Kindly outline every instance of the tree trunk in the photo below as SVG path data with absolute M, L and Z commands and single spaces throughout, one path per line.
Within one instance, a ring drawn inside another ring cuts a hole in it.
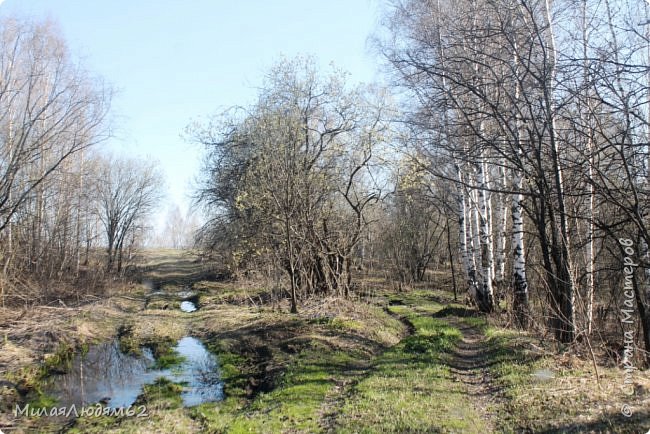
M 478 212 L 479 218 L 479 227 L 481 250 L 481 266 L 482 270 L 480 291 L 477 299 L 477 303 L 480 310 L 484 312 L 492 312 L 494 309 L 494 299 L 492 283 L 493 279 L 492 271 L 494 266 L 492 236 L 490 232 L 488 199 L 489 179 L 486 170 L 486 163 L 482 162 L 478 164 L 478 191 L 480 212 Z
M 496 196 L 497 203 L 496 206 L 496 243 L 495 266 L 495 296 L 498 300 L 502 295 L 504 288 L 505 280 L 506 258 L 507 233 L 508 208 L 506 204 L 507 197 L 505 193 L 501 193 Z M 499 187 L 505 190 L 507 186 L 505 164 L 498 168 L 499 180 Z
M 556 291 L 555 297 L 558 309 L 555 321 L 556 337 L 560 342 L 569 343 L 575 339 L 575 289 L 570 260 L 568 226 L 561 166 L 559 151 L 556 134 L 556 110 L 554 98 L 555 83 L 556 79 L 557 54 L 551 10 L 550 0 L 545 0 L 545 10 L 548 27 L 548 42 L 551 67 L 544 90 L 545 106 L 547 114 L 548 138 L 550 143 L 551 159 L 553 170 L 554 182 L 559 218 L 559 235 L 554 241 L 553 256 L 556 268 L 555 284 L 553 285 Z M 552 223 L 556 224 L 555 219 L 551 219 Z M 556 233 L 554 227 L 551 232 Z
M 476 281 L 475 270 L 472 265 L 473 261 L 470 257 L 470 246 L 468 246 L 468 240 L 471 239 L 471 221 L 468 220 L 469 215 L 466 194 L 466 190 L 463 181 L 462 173 L 460 165 L 456 163 L 456 168 L 458 180 L 457 196 L 458 210 L 459 234 L 459 247 L 463 269 L 467 281 L 470 297 L 474 300 L 476 296 Z
M 512 197 L 512 238 L 511 238 L 513 257 L 513 309 L 516 320 L 520 327 L 525 328 L 529 326 L 530 313 L 529 308 L 528 287 L 526 275 L 526 266 L 524 244 L 523 200 L 523 195 L 520 193 L 522 186 L 523 175 L 517 170 L 514 175 L 513 187 L 516 192 Z

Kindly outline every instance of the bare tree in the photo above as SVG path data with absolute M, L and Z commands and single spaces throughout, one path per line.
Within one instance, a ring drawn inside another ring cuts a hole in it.
M 80 229 L 88 219 L 90 205 L 86 192 L 84 180 L 87 175 L 84 165 L 84 151 L 103 141 L 108 135 L 106 117 L 112 92 L 98 80 L 93 78 L 72 58 L 55 26 L 48 22 L 38 23 L 5 18 L 0 21 L 0 258 L 2 275 L 12 280 L 12 276 L 27 276 L 27 280 L 56 279 L 79 275 L 80 255 L 86 234 Z
M 54 173 L 66 159 L 105 138 L 105 132 L 102 128 L 110 96 L 109 92 L 87 76 L 80 67 L 71 62 L 64 44 L 50 24 L 29 24 L 7 19 L 0 24 L 0 63 L 2 78 L 0 93 L 0 122 L 3 138 L 0 150 L 2 157 L 0 191 L 0 231 L 7 229 L 12 218 L 48 177 Z
M 215 241 L 233 247 L 235 259 L 254 258 L 270 252 L 288 276 L 292 312 L 297 311 L 297 301 L 301 294 L 336 293 L 347 296 L 350 285 L 352 256 L 368 224 L 365 211 L 379 198 L 369 173 L 373 150 L 385 133 L 383 118 L 383 100 L 378 93 L 346 89 L 342 74 L 335 72 L 323 79 L 319 76 L 311 59 L 279 62 L 267 76 L 267 82 L 254 106 L 239 112 L 240 117 L 226 117 L 220 124 L 194 129 L 193 136 L 210 149 L 206 167 L 206 183 L 199 196 L 213 217 L 203 232 L 205 239 L 211 244 Z
M 118 273 L 122 271 L 125 243 L 129 243 L 136 233 L 144 229 L 145 221 L 160 200 L 162 181 L 155 164 L 131 159 L 105 158 L 99 168 L 99 174 L 95 187 L 97 194 L 97 214 L 104 227 L 107 257 L 106 266 L 107 272 L 115 269 Z

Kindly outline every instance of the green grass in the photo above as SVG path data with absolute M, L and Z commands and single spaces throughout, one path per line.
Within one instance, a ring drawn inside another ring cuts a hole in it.
M 179 365 L 183 363 L 186 359 L 185 357 L 172 350 L 168 353 L 161 355 L 158 359 L 157 358 L 153 367 L 155 369 L 166 369 L 174 367 Z
M 480 330 L 483 334 L 487 334 L 489 329 L 487 322 L 485 317 L 465 317 L 461 318 L 461 322 L 471 327 L 474 327 Z
M 175 342 L 170 339 L 161 339 L 154 341 L 150 341 L 144 345 L 152 350 L 152 352 L 155 359 L 152 369 L 168 369 L 182 364 L 186 359 L 174 349 Z
M 28 403 L 30 408 L 39 409 L 43 408 L 44 409 L 49 409 L 55 406 L 58 402 L 56 398 L 39 390 Z
M 526 333 L 491 326 L 486 329 L 492 364 L 491 373 L 495 383 L 502 391 L 506 401 L 497 417 L 499 431 L 508 432 L 531 431 L 561 431 L 569 430 L 603 432 L 634 432 L 624 425 L 630 422 L 620 419 L 619 415 L 597 415 L 599 405 L 597 396 L 601 394 L 594 381 L 595 376 L 578 369 L 560 369 L 553 357 L 536 355 L 531 352 L 528 343 L 532 340 Z M 570 393 L 564 393 L 567 388 L 572 389 L 564 381 L 580 380 L 585 379 Z M 552 377 L 545 380 L 535 376 L 535 373 L 542 370 L 552 373 Z M 581 422 L 576 422 L 579 418 L 587 416 L 592 410 L 596 412 Z M 579 423 L 592 423 L 589 429 Z
M 154 383 L 145 385 L 142 393 L 139 397 L 136 405 L 140 404 L 152 406 L 156 406 L 157 409 L 164 408 L 177 408 L 182 407 L 183 404 L 181 396 L 183 389 L 182 385 L 174 383 L 163 377 L 157 379 Z
M 204 404 L 190 410 L 192 416 L 209 432 L 247 433 L 252 432 L 270 433 L 281 432 L 322 432 L 326 430 L 324 415 L 337 410 L 333 404 L 347 385 L 351 384 L 367 371 L 372 354 L 368 344 L 361 344 L 348 336 L 364 326 L 361 320 L 323 317 L 301 322 L 300 332 L 303 343 L 296 354 L 285 354 L 274 349 L 273 359 L 276 366 L 285 366 L 271 391 L 258 393 L 252 401 L 247 398 L 245 391 L 247 382 L 241 380 L 253 375 L 245 358 L 230 351 L 229 341 L 224 341 L 207 345 L 216 354 L 220 362 L 225 386 L 226 399 L 216 404 Z M 377 328 L 383 333 L 400 333 L 403 329 L 395 324 L 395 320 L 382 310 L 373 310 L 373 322 L 379 319 Z
M 486 432 L 486 427 L 474 409 L 461 384 L 454 382 L 448 365 L 454 345 L 462 337 L 461 332 L 441 319 L 433 318 L 430 314 L 441 310 L 442 306 L 433 300 L 428 292 L 414 291 L 399 300 L 402 304 L 391 307 L 392 311 L 408 319 L 415 328 L 415 333 L 408 337 L 376 359 L 374 363 L 375 369 L 355 387 L 353 395 L 347 400 L 337 420 L 338 424 L 336 431 L 344 433 L 423 432 Z
M 220 374 L 221 379 L 224 384 L 224 389 L 225 399 L 217 404 L 216 407 L 221 407 L 221 412 L 235 412 L 243 407 L 246 401 L 247 394 L 248 379 L 255 374 L 254 368 L 244 356 L 230 350 L 229 341 L 225 340 L 206 341 L 206 348 L 218 358 Z M 201 410 L 202 406 L 198 406 L 193 412 L 197 418 L 202 418 L 207 417 L 207 414 L 201 414 Z M 215 409 L 215 404 L 204 404 L 207 409 Z
M 290 369 L 286 372 L 281 386 L 269 393 L 261 394 L 247 410 L 247 414 L 237 416 L 229 427 L 231 432 L 282 432 L 290 429 L 307 432 L 319 431 L 320 409 L 328 394 L 335 385 L 337 379 L 341 380 L 344 375 L 345 368 L 360 360 L 353 354 L 331 350 L 326 346 L 315 344 L 309 350 L 303 351 Z
M 221 432 L 225 431 L 234 433 L 245 432 L 284 432 L 289 430 L 303 432 L 319 432 L 320 411 L 328 395 L 337 382 L 345 381 L 346 370 L 355 367 L 369 356 L 360 352 L 346 352 L 333 349 L 328 345 L 315 341 L 309 348 L 305 349 L 294 359 L 289 362 L 290 366 L 285 372 L 279 385 L 269 393 L 261 393 L 246 406 L 241 388 L 233 390 L 232 384 L 229 388 L 228 377 L 239 376 L 234 368 L 227 369 L 224 377 L 228 396 L 226 400 L 215 405 L 202 405 L 193 409 L 193 414 L 211 431 Z M 220 355 L 220 361 L 224 362 L 224 356 Z

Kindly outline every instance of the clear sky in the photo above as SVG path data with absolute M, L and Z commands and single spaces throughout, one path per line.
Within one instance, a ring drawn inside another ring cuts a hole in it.
M 53 20 L 58 24 L 73 54 L 82 58 L 88 70 L 104 78 L 117 90 L 112 107 L 116 132 L 107 146 L 115 152 L 157 159 L 166 175 L 168 196 L 160 211 L 162 216 L 169 204 L 176 203 L 186 210 L 192 190 L 191 183 L 198 172 L 202 148 L 185 142 L 180 136 L 187 124 L 233 105 L 243 105 L 252 101 L 265 70 L 281 55 L 312 54 L 325 66 L 332 62 L 351 73 L 352 82 L 370 82 L 376 79 L 376 57 L 367 46 L 367 38 L 377 27 L 380 13 L 378 0 L 138 0 L 0 0 L 0 15 Z

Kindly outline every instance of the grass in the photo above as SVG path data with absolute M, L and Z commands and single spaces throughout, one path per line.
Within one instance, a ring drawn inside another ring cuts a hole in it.
M 156 310 L 176 310 L 180 309 L 181 302 L 177 300 L 159 299 L 150 301 L 147 305 L 147 309 Z
M 459 330 L 440 319 L 434 318 L 429 314 L 441 311 L 442 306 L 427 296 L 422 298 L 422 293 L 414 292 L 400 299 L 401 304 L 390 307 L 391 311 L 406 318 L 413 326 L 416 332 L 374 360 L 374 368 L 369 375 L 357 384 L 352 394 L 346 401 L 338 418 L 336 431 L 344 433 L 400 432 L 486 432 L 486 427 L 459 383 L 454 382 L 448 364 L 451 352 L 462 335 Z
M 183 386 L 172 382 L 165 378 L 158 378 L 154 383 L 145 385 L 142 393 L 136 402 L 136 405 L 148 405 L 151 409 L 156 408 L 156 410 L 165 409 L 170 409 L 182 407 L 182 401 L 181 394 L 183 390 Z
M 164 337 L 156 340 L 150 340 L 143 344 L 144 346 L 150 349 L 154 357 L 155 361 L 151 369 L 168 369 L 182 364 L 186 359 L 175 350 L 175 340 Z
M 617 416 L 619 404 L 627 398 L 616 387 L 622 380 L 621 370 L 601 368 L 602 390 L 598 388 L 588 362 L 567 361 L 570 353 L 556 354 L 535 349 L 543 344 L 524 333 L 499 328 L 463 305 L 450 302 L 449 293 L 420 287 L 405 292 L 389 293 L 379 287 L 383 279 L 368 279 L 366 283 L 373 286 L 371 302 L 361 297 L 356 301 L 333 299 L 313 299 L 301 303 L 299 315 L 290 315 L 282 303 L 248 306 L 250 299 L 263 298 L 267 289 L 242 283 L 204 281 L 204 268 L 190 257 L 167 251 L 162 261 L 151 256 L 152 274 L 158 286 L 170 285 L 180 289 L 194 276 L 193 290 L 201 294 L 202 309 L 191 316 L 176 310 L 144 309 L 144 300 L 112 299 L 115 307 L 101 306 L 71 316 L 65 336 L 74 336 L 75 330 L 87 340 L 96 338 L 109 339 L 117 333 L 123 351 L 137 353 L 143 345 L 151 347 L 162 369 L 183 362 L 173 347 L 178 339 L 190 333 L 201 338 L 211 352 L 217 354 L 226 396 L 223 401 L 184 408 L 181 397 L 182 386 L 163 380 L 145 387 L 136 404 L 147 406 L 149 417 L 86 417 L 78 419 L 70 432 L 104 433 L 193 432 L 344 432 L 482 432 L 557 431 L 634 432 L 636 427 L 650 428 L 647 401 L 632 401 L 637 414 L 629 421 Z M 456 345 L 469 327 L 484 335 L 492 387 L 498 388 L 501 400 L 484 409 L 468 391 L 454 367 Z M 70 349 L 55 349 L 42 365 L 32 364 L 5 377 L 38 390 L 41 373 L 64 368 Z M 36 432 L 62 428 L 61 422 L 42 417 L 26 426 Z M 33 392 L 30 405 L 47 407 L 53 405 L 51 397 Z M 552 372 L 551 378 L 535 375 L 539 372 Z M 490 421 L 482 418 L 487 411 L 493 415 Z
M 281 432 L 289 430 L 296 430 L 304 432 L 314 432 L 319 431 L 320 409 L 328 394 L 337 382 L 344 381 L 345 369 L 359 362 L 359 355 L 333 350 L 327 345 L 316 343 L 307 350 L 303 351 L 286 372 L 280 386 L 268 393 L 261 393 L 247 409 L 245 414 L 240 414 L 235 417 L 229 427 L 230 432 Z
M 365 324 L 359 319 L 343 318 L 318 319 L 294 322 L 295 331 L 292 335 L 291 342 L 275 342 L 271 344 L 282 346 L 288 352 L 273 350 L 272 363 L 279 371 L 272 390 L 260 392 L 250 399 L 246 390 L 247 382 L 241 380 L 253 374 L 243 357 L 233 352 L 224 341 L 216 345 L 209 345 L 210 349 L 217 351 L 226 388 L 226 399 L 220 403 L 200 405 L 191 410 L 192 416 L 197 419 L 207 432 L 321 432 L 325 430 L 324 416 L 328 411 L 328 404 L 335 399 L 342 387 L 351 383 L 369 367 L 369 360 L 378 343 L 370 340 L 364 341 L 353 333 Z M 401 328 L 395 328 L 394 319 L 380 310 L 383 327 L 378 328 L 384 332 L 392 329 L 401 333 Z
M 548 432 L 598 432 L 627 433 L 646 432 L 650 427 L 650 417 L 640 397 L 632 398 L 624 396 L 619 388 L 622 373 L 618 369 L 599 367 L 602 384 L 598 384 L 593 369 L 587 361 L 533 350 L 533 338 L 526 333 L 488 325 L 486 332 L 493 366 L 491 370 L 495 383 L 501 388 L 505 401 L 497 416 L 499 432 L 539 431 Z M 636 404 L 637 412 L 630 419 L 620 415 L 620 405 L 627 402 Z
M 61 342 L 55 352 L 44 356 L 43 362 L 39 365 L 33 365 L 27 366 L 14 373 L 5 376 L 8 380 L 16 384 L 26 393 L 26 400 L 30 407 L 37 409 L 43 408 L 47 409 L 55 406 L 57 402 L 55 398 L 45 393 L 43 389 L 49 376 L 55 373 L 62 373 L 67 370 L 72 362 L 76 349 L 71 345 L 66 342 Z M 88 346 L 84 344 L 77 350 L 82 354 L 87 351 Z
M 497 349 L 495 353 L 495 364 L 493 370 L 496 379 L 503 389 L 507 400 L 507 406 L 499 419 L 502 429 L 509 431 L 525 429 L 538 430 L 561 430 L 563 425 L 573 425 L 588 406 L 585 401 L 586 395 L 592 393 L 592 388 L 586 383 L 584 390 L 576 389 L 569 395 L 563 392 L 555 393 L 556 388 L 564 389 L 557 376 L 546 381 L 536 381 L 533 373 L 550 368 L 548 372 L 553 372 L 553 359 L 542 358 L 532 362 L 520 348 L 513 347 L 511 338 L 506 337 L 505 331 L 493 344 Z M 567 372 L 563 375 L 571 375 L 584 376 L 580 373 L 571 373 Z

